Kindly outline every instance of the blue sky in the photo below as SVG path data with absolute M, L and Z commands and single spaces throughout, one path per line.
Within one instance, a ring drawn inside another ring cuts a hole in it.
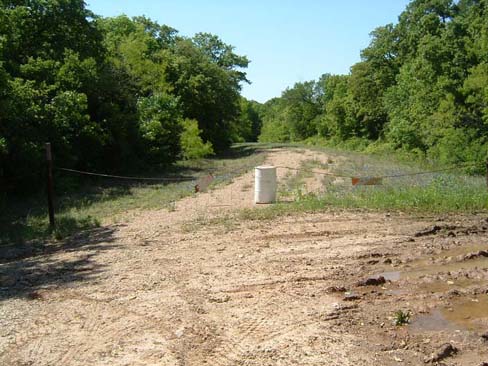
M 360 50 L 369 45 L 369 33 L 378 26 L 396 22 L 399 14 L 404 10 L 409 1 L 405 0 L 250 0 L 243 1 L 215 0 L 182 0 L 178 1 L 154 0 L 86 0 L 89 9 L 102 16 L 112 16 L 123 14 L 131 16 L 145 15 L 158 22 L 176 28 L 183 36 L 192 36 L 198 32 L 209 32 L 217 35 L 225 42 L 235 46 L 236 53 L 248 56 L 251 62 L 247 72 L 252 85 L 244 85 L 243 96 L 262 102 L 280 95 L 283 90 L 297 82 L 316 79 L 324 73 L 344 74 L 349 72 L 349 68 L 360 59 Z

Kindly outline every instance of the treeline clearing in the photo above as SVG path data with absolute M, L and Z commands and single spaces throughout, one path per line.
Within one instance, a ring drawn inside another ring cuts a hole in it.
M 331 145 L 375 152 L 388 152 L 400 150 L 412 155 L 446 164 L 470 161 L 483 161 L 487 158 L 488 141 L 488 0 L 413 0 L 399 17 L 398 23 L 376 28 L 371 34 L 371 44 L 361 52 L 361 62 L 353 65 L 349 75 L 324 74 L 319 80 L 299 83 L 283 92 L 282 96 L 266 102 L 263 118 L 263 130 L 259 141 L 266 142 L 310 141 L 310 143 Z M 479 163 L 479 173 L 485 168 Z

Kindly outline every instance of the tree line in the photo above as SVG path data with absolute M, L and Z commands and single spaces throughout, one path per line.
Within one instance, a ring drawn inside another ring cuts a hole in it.
M 225 150 L 232 142 L 257 139 L 260 129 L 256 103 L 244 99 L 240 94 L 242 85 L 247 82 L 245 70 L 249 63 L 247 57 L 236 54 L 233 47 L 211 33 L 200 33 L 190 38 L 179 35 L 177 30 L 144 17 L 100 17 L 91 12 L 83 0 L 0 0 L 0 178 L 5 187 L 14 187 L 22 191 L 29 189 L 43 178 L 44 142 L 51 142 L 56 164 L 69 168 L 109 172 L 126 171 L 138 166 L 167 167 L 180 158 L 197 158 Z
M 447 163 L 470 161 L 481 161 L 487 158 L 488 146 L 488 0 L 412 0 L 400 16 L 397 23 L 379 27 L 372 32 L 370 45 L 361 52 L 361 61 L 352 66 L 349 75 L 337 75 L 325 74 L 315 81 L 298 83 L 284 91 L 280 97 L 268 101 L 263 108 L 263 128 L 260 141 L 307 141 L 379 151 L 402 150 L 423 157 Z

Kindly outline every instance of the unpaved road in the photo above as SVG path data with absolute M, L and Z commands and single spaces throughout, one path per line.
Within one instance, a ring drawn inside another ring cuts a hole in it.
M 377 213 L 354 211 L 337 211 L 281 217 L 270 221 L 239 221 L 226 215 L 243 207 L 252 207 L 252 172 L 235 179 L 231 184 L 178 201 L 174 210 L 139 212 L 123 224 L 109 225 L 77 236 L 39 256 L 0 263 L 0 365 L 342 365 L 419 365 L 437 355 L 444 365 L 479 365 L 488 360 L 488 344 L 481 336 L 488 331 L 488 262 L 487 215 L 420 217 L 397 213 Z M 295 150 L 271 150 L 266 163 L 296 167 L 307 158 L 327 161 L 327 156 L 314 152 Z M 394 313 L 399 310 L 411 313 L 410 325 L 398 326 L 393 324 Z M 439 348 L 449 342 L 458 352 L 450 355 L 439 354 Z M 364 286 L 359 282 L 384 275 L 387 282 Z M 280 180 L 286 179 L 286 172 L 279 170 Z M 318 185 L 309 179 L 307 183 L 313 188 Z

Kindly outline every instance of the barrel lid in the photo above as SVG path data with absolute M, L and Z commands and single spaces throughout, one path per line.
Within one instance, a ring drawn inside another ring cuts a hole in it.
M 276 169 L 276 167 L 275 166 L 267 165 L 263 165 L 261 166 L 257 166 L 256 169 L 263 170 Z

